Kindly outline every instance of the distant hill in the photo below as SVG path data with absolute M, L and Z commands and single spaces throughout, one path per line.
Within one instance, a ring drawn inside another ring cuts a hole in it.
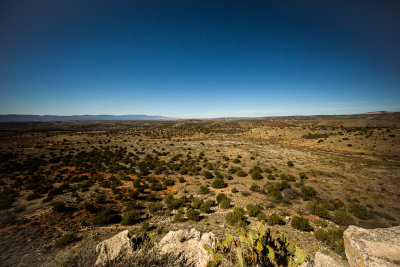
M 10 114 L 5 115 L 0 115 L 0 122 L 29 122 L 52 121 L 101 121 L 132 120 L 170 120 L 176 118 L 170 118 L 162 116 L 135 115 L 73 115 L 69 116 L 47 115 L 26 115 Z

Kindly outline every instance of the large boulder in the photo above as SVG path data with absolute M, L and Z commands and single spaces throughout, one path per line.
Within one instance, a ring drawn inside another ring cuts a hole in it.
M 130 237 L 128 230 L 125 230 L 110 238 L 99 243 L 96 247 L 97 258 L 95 264 L 97 266 L 104 266 L 120 257 L 124 257 L 127 256 L 132 255 L 133 251 L 133 244 Z
M 338 263 L 334 258 L 328 255 L 318 251 L 318 252 L 315 253 L 314 266 L 315 267 L 342 267 L 343 265 L 342 263 Z
M 373 229 L 369 230 L 354 226 L 350 226 L 344 233 L 344 238 L 345 252 L 350 266 L 358 267 L 377 266 L 381 267 L 386 266 L 400 266 L 400 226 L 388 228 Z
M 158 247 L 161 254 L 173 254 L 178 257 L 184 262 L 185 262 L 185 266 L 189 266 L 204 267 L 211 258 L 210 254 L 204 249 L 204 244 L 209 244 L 212 248 L 215 244 L 215 236 L 212 232 L 202 234 L 194 228 L 189 231 L 185 230 L 171 231 L 165 235 L 163 239 L 159 242 Z

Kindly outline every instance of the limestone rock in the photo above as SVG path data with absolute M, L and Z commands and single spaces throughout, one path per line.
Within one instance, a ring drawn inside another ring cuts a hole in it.
M 332 257 L 323 253 L 318 251 L 318 252 L 315 253 L 314 267 L 342 267 L 343 265 L 339 263 Z
M 351 267 L 355 266 L 359 267 L 380 266 L 378 267 L 389 266 L 400 266 L 400 226 L 388 228 L 381 228 L 369 230 L 354 226 L 350 226 L 344 233 L 344 238 L 345 252 Z
M 211 258 L 210 254 L 203 248 L 204 244 L 208 244 L 213 248 L 215 240 L 215 236 L 212 232 L 202 234 L 194 228 L 189 231 L 185 230 L 171 231 L 166 234 L 163 239 L 159 242 L 158 246 L 161 254 L 167 254 L 171 253 L 179 257 L 183 261 L 185 262 L 185 266 L 189 266 L 204 267 Z
M 113 261 L 119 257 L 127 256 L 132 255 L 133 251 L 133 244 L 129 235 L 128 230 L 125 230 L 110 238 L 99 243 L 96 247 L 96 252 L 98 255 L 95 264 L 97 266 L 103 266 L 112 261 Z

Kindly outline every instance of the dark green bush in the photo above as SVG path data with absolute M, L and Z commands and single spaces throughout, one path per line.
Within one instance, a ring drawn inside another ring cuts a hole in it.
M 216 203 L 212 200 L 208 200 L 203 203 L 202 203 L 200 207 L 200 211 L 204 213 L 210 213 L 211 211 L 211 206 L 212 208 L 215 204 Z
M 222 193 L 219 193 L 216 198 L 217 202 L 220 203 L 221 203 L 221 201 L 225 200 L 223 199 L 227 199 L 229 198 L 225 195 L 227 194 Z
M 109 208 L 104 208 L 104 209 L 98 212 L 92 221 L 93 225 L 98 226 L 109 225 L 107 224 L 117 223 L 121 221 L 121 217 L 112 210 Z
M 287 165 L 290 167 L 293 167 L 294 165 L 293 161 L 287 161 Z
M 325 230 L 321 229 L 317 229 L 314 233 L 316 239 L 325 243 L 333 250 L 337 253 L 343 257 L 345 257 L 344 243 L 343 236 L 344 229 L 331 229 Z
M 266 221 L 268 218 L 266 214 L 262 212 L 259 212 L 256 217 L 257 217 L 258 220 L 262 222 Z
M 247 175 L 247 173 L 241 169 L 240 168 L 237 172 L 237 176 L 242 177 L 248 176 Z
M 96 209 L 95 205 L 91 202 L 84 202 L 84 209 L 89 212 L 91 213 L 95 213 L 97 209 Z
M 253 183 L 252 184 L 250 188 L 251 191 L 255 192 L 259 192 L 260 190 L 260 188 L 257 184 Z
M 67 211 L 67 209 L 64 202 L 59 201 L 57 202 L 52 203 L 52 207 L 53 211 L 59 212 L 63 212 Z
M 199 191 L 200 194 L 208 194 L 210 191 L 210 189 L 206 186 L 200 186 Z
M 246 209 L 250 217 L 256 217 L 258 213 L 262 212 L 261 211 L 260 207 L 255 205 L 249 204 L 246 207 Z
M 313 214 L 325 219 L 330 219 L 330 215 L 328 211 L 325 206 L 324 206 L 313 201 L 309 201 L 311 202 L 307 203 L 307 209 Z
M 234 226 L 241 227 L 246 225 L 245 218 L 245 213 L 243 209 L 239 207 L 235 207 L 232 212 L 229 212 L 226 216 L 225 218 L 227 223 L 232 226 Z
M 200 221 L 200 212 L 193 209 L 189 209 L 188 211 L 187 209 L 186 215 L 188 219 L 188 220 L 195 221 Z
M 79 240 L 76 234 L 74 233 L 66 233 L 68 234 L 64 234 L 63 236 L 56 240 L 54 247 L 60 248 L 66 246 Z
M 184 214 L 183 210 L 181 209 L 180 208 L 176 214 L 175 213 L 174 219 L 173 217 L 174 222 L 183 222 L 185 221 Z
M 334 213 L 333 218 L 332 216 L 332 221 L 339 225 L 346 226 L 350 226 L 348 225 L 354 224 L 354 220 L 353 217 L 344 210 L 336 210 Z
M 214 188 L 218 189 L 222 188 L 227 187 L 227 185 L 224 181 L 223 179 L 219 178 L 215 178 L 212 183 L 211 186 Z
M 150 203 L 148 206 L 149 213 L 151 214 L 155 214 L 160 211 L 164 208 L 163 204 L 160 202 L 153 202 L 155 203 Z
M 133 209 L 126 212 L 122 219 L 121 224 L 126 226 L 130 225 L 134 225 L 135 224 L 139 221 L 140 217 L 140 212 L 134 209 Z
M 312 231 L 313 229 L 310 224 L 308 219 L 303 217 L 298 216 L 294 216 L 291 222 L 291 226 L 295 229 L 303 231 Z
M 370 218 L 370 215 L 366 208 L 358 203 L 354 203 L 350 205 L 350 213 L 352 213 L 352 214 L 360 219 L 365 219 L 363 220 Z
M 200 209 L 201 205 L 205 203 L 204 202 L 202 199 L 194 199 L 192 203 L 192 207 L 195 209 Z
M 234 193 L 235 193 L 239 192 L 237 188 L 235 187 L 233 188 L 232 188 L 231 192 Z
M 220 203 L 220 207 L 224 209 L 229 209 L 231 206 L 231 200 L 227 198 L 228 199 L 223 199 Z
M 284 221 L 278 214 L 274 213 L 268 218 L 267 223 L 272 226 L 275 225 L 284 225 L 285 223 Z
M 314 199 L 316 197 L 317 193 L 311 186 L 304 186 L 302 187 L 301 188 L 301 195 L 304 201 L 306 201 Z
M 210 179 L 214 178 L 214 176 L 211 172 L 207 171 L 204 171 L 204 176 L 206 179 Z

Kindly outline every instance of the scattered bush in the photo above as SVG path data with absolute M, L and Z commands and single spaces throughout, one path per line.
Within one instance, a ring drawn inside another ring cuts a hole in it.
M 243 177 L 247 176 L 247 174 L 244 170 L 240 169 L 237 171 L 237 176 L 239 177 Z
M 183 210 L 181 209 L 180 208 L 176 214 L 175 213 L 174 219 L 173 217 L 174 222 L 183 222 L 185 221 L 184 214 Z
M 216 198 L 217 202 L 220 203 L 224 200 L 229 198 L 225 195 L 227 194 L 221 193 L 219 193 Z
M 256 217 L 257 217 L 258 220 L 262 222 L 266 221 L 268 218 L 266 214 L 262 212 L 259 212 Z
M 233 188 L 232 188 L 231 192 L 234 193 L 238 193 L 239 192 L 237 188 L 235 187 Z
M 215 178 L 212 183 L 211 186 L 214 188 L 218 189 L 222 188 L 227 187 L 227 185 L 224 181 L 223 179 L 219 178 Z
M 57 202 L 52 203 L 52 210 L 58 212 L 63 212 L 67 211 L 67 209 L 64 202 L 59 201 Z
M 160 202 L 153 202 L 155 203 L 151 203 L 148 205 L 148 209 L 150 214 L 155 214 L 164 208 L 163 204 Z
M 259 192 L 260 190 L 260 188 L 257 184 L 253 183 L 250 188 L 251 191 L 255 192 Z
M 346 226 L 350 226 L 348 225 L 354 224 L 354 220 L 353 217 L 344 210 L 336 210 L 334 213 L 333 218 L 332 216 L 332 221 L 339 225 Z
M 68 234 L 64 234 L 63 236 L 56 240 L 54 247 L 59 248 L 66 246 L 79 240 L 76 234 L 74 233 L 66 233 Z
M 370 216 L 370 215 L 366 208 L 363 206 L 357 203 L 355 203 L 350 205 L 350 213 L 352 213 L 352 214 L 360 219 L 364 219 L 364 220 L 369 218 Z
M 97 213 L 92 222 L 94 224 L 92 225 L 98 226 L 109 225 L 107 224 L 117 223 L 121 221 L 121 217 L 112 210 L 109 208 L 105 208 Z
M 83 204 L 85 210 L 91 213 L 95 213 L 97 209 L 96 209 L 95 205 L 91 202 L 84 202 L 84 206 Z
M 301 188 L 301 195 L 304 201 L 306 201 L 314 199 L 316 197 L 317 193 L 311 186 L 304 186 L 302 187 Z
M 293 167 L 294 165 L 293 161 L 287 161 L 287 165 L 290 167 Z
M 307 209 L 313 214 L 325 219 L 329 219 L 330 217 L 330 215 L 328 211 L 325 206 L 322 205 L 312 201 L 308 203 L 307 204 Z
M 206 186 L 200 186 L 199 191 L 200 194 L 208 194 L 210 191 L 210 189 Z
M 204 176 L 206 179 L 210 179 L 214 178 L 214 175 L 209 171 L 204 171 Z
M 135 224 L 139 221 L 140 217 L 140 213 L 136 210 L 132 209 L 133 210 L 130 210 L 126 213 L 125 214 L 122 219 L 121 224 L 126 226 L 130 225 L 134 225 Z
M 258 206 L 250 204 L 246 206 L 246 209 L 250 217 L 256 217 L 258 213 L 262 212 L 261 211 L 261 210 Z
M 227 223 L 232 226 L 241 227 L 245 226 L 246 225 L 244 212 L 243 208 L 239 207 L 235 207 L 232 212 L 229 212 L 226 216 L 225 218 Z
M 187 209 L 186 215 L 188 219 L 188 220 L 195 221 L 195 222 L 200 221 L 200 212 L 197 211 L 193 209 L 189 209 L 188 211 Z
M 231 200 L 227 198 L 228 199 L 223 199 L 220 203 L 220 207 L 224 209 L 229 209 L 231 206 Z
M 308 219 L 303 217 L 297 216 L 296 216 L 292 219 L 291 224 L 291 226 L 295 229 L 302 231 L 312 231 L 313 229 L 310 224 Z
M 333 250 L 337 253 L 343 257 L 345 257 L 344 242 L 343 235 L 344 229 L 336 229 L 338 230 L 332 229 L 325 230 L 321 229 L 317 229 L 314 233 L 316 239 L 325 243 Z
M 284 225 L 285 223 L 284 221 L 278 214 L 274 213 L 268 218 L 267 223 L 272 226 L 275 225 Z

